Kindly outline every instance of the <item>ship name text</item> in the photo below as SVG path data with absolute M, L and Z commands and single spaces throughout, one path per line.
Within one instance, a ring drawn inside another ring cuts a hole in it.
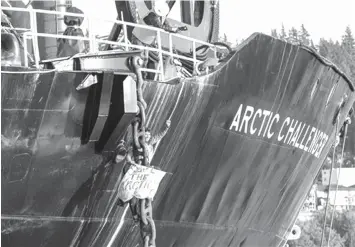
M 288 117 L 283 119 L 279 114 L 263 109 L 257 109 L 252 106 L 246 106 L 243 110 L 243 104 L 241 104 L 235 115 L 229 128 L 229 130 L 242 133 L 248 134 L 262 138 L 272 139 L 278 141 L 305 151 L 319 158 L 322 151 L 329 138 L 327 134 L 312 126 L 292 118 Z

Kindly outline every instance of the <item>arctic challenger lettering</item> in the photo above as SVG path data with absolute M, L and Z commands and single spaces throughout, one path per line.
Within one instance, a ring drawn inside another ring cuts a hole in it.
M 230 126 L 229 129 L 234 131 L 270 139 L 274 136 L 278 141 L 305 151 L 310 153 L 318 159 L 329 138 L 327 134 L 316 128 L 300 121 L 287 117 L 282 120 L 279 114 L 267 110 L 257 109 L 251 106 L 246 106 L 243 112 L 243 104 L 241 104 L 238 109 Z

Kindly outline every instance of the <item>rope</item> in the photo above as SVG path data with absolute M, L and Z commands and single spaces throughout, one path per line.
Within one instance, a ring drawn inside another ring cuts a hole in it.
M 339 181 L 340 174 L 343 162 L 343 160 L 345 145 L 346 139 L 348 127 L 348 121 L 351 119 L 349 118 L 348 118 L 345 123 L 344 135 L 343 144 L 342 142 L 341 160 L 342 162 L 340 163 L 339 172 L 337 175 L 337 181 L 335 194 L 334 199 L 334 206 L 332 211 L 330 225 L 330 229 L 328 237 L 327 246 L 329 247 L 331 234 L 332 225 L 334 217 L 334 215 L 336 204 L 336 198 L 338 189 Z
M 171 120 L 172 116 L 174 113 L 180 100 L 180 98 L 182 94 L 182 93 L 185 83 L 186 82 L 182 81 L 182 86 L 180 90 L 179 94 L 173 109 L 168 119 L 169 120 Z
M 350 78 L 343 73 L 335 64 L 331 62 L 326 58 L 322 57 L 314 48 L 308 46 L 302 45 L 300 45 L 303 49 L 315 56 L 320 62 L 327 66 L 332 68 L 336 73 L 340 74 L 343 79 L 347 82 L 351 90 L 351 91 L 355 91 L 355 85 Z
M 28 7 L 32 6 L 32 2 L 35 0 L 31 0 L 26 4 L 25 8 L 29 8 Z
M 182 86 L 180 90 L 179 94 L 173 109 L 168 119 L 169 120 L 171 121 L 171 119 L 175 111 L 180 100 L 185 83 L 186 82 L 182 81 Z M 161 141 L 160 139 L 155 145 L 155 151 L 157 148 L 157 146 L 158 148 Z M 153 156 L 152 159 L 154 156 L 153 154 Z
M 35 70 L 37 71 L 1 71 L 2 74 L 43 74 L 50 73 L 58 71 L 58 69 L 53 69 L 51 70 L 47 70 L 41 71 Z
M 326 224 L 327 214 L 329 203 L 329 194 L 332 176 L 333 169 L 335 157 L 336 145 L 334 144 L 333 152 L 333 156 L 331 166 L 329 181 L 328 186 L 328 192 L 327 196 L 326 207 L 324 216 L 324 220 L 322 232 L 321 242 L 320 247 L 323 247 L 323 241 L 325 232 Z M 335 141 L 337 136 L 338 130 L 339 114 L 336 122 L 335 137 Z
M 195 51 L 197 51 L 204 49 L 206 50 L 201 53 L 203 54 L 196 54 L 196 58 L 199 60 L 204 61 L 208 58 L 207 55 L 208 49 L 211 48 L 207 45 L 202 45 L 198 47 L 197 47 Z M 184 68 L 186 69 L 192 74 L 194 70 L 194 63 L 191 61 L 180 59 L 181 62 Z M 232 48 L 227 44 L 222 42 L 213 42 L 212 45 L 219 46 L 221 46 L 227 49 L 229 54 L 233 52 Z M 160 61 L 159 60 L 158 53 L 156 52 L 150 51 L 149 54 L 150 59 L 156 62 Z M 192 58 L 193 56 L 191 53 L 183 52 L 176 50 L 176 54 L 187 57 Z M 168 55 L 163 55 L 164 58 L 168 57 Z M 152 45 L 150 45 L 150 47 L 155 47 Z M 219 61 L 221 63 L 223 59 Z M 164 49 L 162 50 L 166 50 L 168 49 Z
M 43 70 L 25 71 L 1 71 L 1 73 L 8 74 L 43 74 L 55 72 L 59 72 L 62 71 L 57 68 L 54 69 L 48 70 Z M 40 62 L 42 64 L 50 62 L 55 62 L 70 61 L 76 59 L 74 58 L 85 56 L 86 54 L 81 53 L 77 53 L 77 54 L 56 60 L 50 61 L 52 60 L 44 60 Z

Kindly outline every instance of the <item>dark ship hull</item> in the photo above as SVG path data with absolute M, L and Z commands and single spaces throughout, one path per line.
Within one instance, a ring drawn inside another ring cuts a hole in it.
M 261 34 L 255 34 L 242 44 L 229 60 L 210 75 L 184 81 L 178 85 L 169 85 L 150 82 L 144 85 L 144 95 L 148 105 L 148 124 L 154 133 L 159 130 L 171 114 L 172 127 L 157 149 L 151 164 L 170 173 L 163 180 L 155 197 L 153 213 L 157 229 L 157 246 L 197 246 L 237 246 L 244 247 L 267 246 L 284 246 L 289 232 L 337 133 L 355 100 L 354 86 L 333 68 L 327 65 L 310 51 Z M 117 190 L 122 164 L 114 165 L 106 160 L 105 155 L 95 154 L 93 144 L 81 145 L 82 132 L 82 116 L 88 91 L 76 91 L 77 82 L 84 78 L 82 74 L 51 72 L 34 78 L 33 74 L 2 74 L 2 246 L 136 246 L 142 242 L 138 227 L 135 223 L 127 206 L 118 206 Z M 342 99 L 345 104 L 338 110 Z

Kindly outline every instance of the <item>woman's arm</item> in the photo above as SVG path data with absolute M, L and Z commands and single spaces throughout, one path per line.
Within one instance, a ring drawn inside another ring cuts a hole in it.
M 164 130 L 158 134 L 153 137 L 152 138 L 150 142 L 151 145 L 153 145 L 160 141 L 166 134 L 170 127 L 171 121 L 169 120 L 166 121 L 166 126 Z

